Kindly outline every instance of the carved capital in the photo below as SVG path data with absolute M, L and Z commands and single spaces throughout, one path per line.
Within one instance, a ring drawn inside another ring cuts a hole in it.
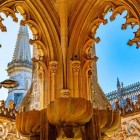
M 56 61 L 51 61 L 49 64 L 49 66 L 50 72 L 55 74 L 57 72 L 58 68 L 58 62 Z
M 77 60 L 73 61 L 72 62 L 72 67 L 74 72 L 79 72 L 80 68 L 81 62 Z
M 70 96 L 70 90 L 68 89 L 62 89 L 60 92 L 62 98 L 69 98 Z

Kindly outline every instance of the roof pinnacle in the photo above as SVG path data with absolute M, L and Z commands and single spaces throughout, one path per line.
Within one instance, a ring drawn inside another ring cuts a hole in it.
M 117 88 L 119 88 L 121 86 L 120 83 L 118 76 L 117 78 Z

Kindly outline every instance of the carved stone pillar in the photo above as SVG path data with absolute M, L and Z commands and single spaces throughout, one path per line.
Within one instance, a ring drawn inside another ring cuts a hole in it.
M 58 70 L 58 62 L 56 61 L 52 61 L 49 63 L 50 77 L 50 89 L 51 87 L 50 92 L 50 101 L 54 101 L 56 97 L 56 74 Z
M 90 100 L 90 102 L 92 98 L 91 95 L 91 77 L 92 73 L 91 70 L 88 70 L 86 77 L 87 85 L 86 89 L 87 87 L 87 93 L 90 93 L 88 94 L 87 95 L 87 100 Z
M 39 57 L 39 53 L 38 48 L 34 46 L 33 49 L 33 60 L 32 58 L 33 64 L 32 76 L 32 80 L 33 86 L 31 96 L 30 106 L 30 110 L 34 109 L 38 109 L 39 111 L 40 107 L 40 87 L 39 74 L 40 64 L 38 63 L 40 58 Z M 30 40 L 30 42 L 32 45 L 34 41 L 32 40 Z
M 73 82 L 74 92 L 73 90 L 74 94 L 73 97 L 76 98 L 80 97 L 79 92 L 79 76 L 80 66 L 81 62 L 77 60 L 75 60 L 73 61 L 72 62 L 73 76 Z
M 40 109 L 44 109 L 45 102 L 44 99 L 45 95 L 44 97 L 44 71 L 42 67 L 40 66 L 39 70 L 38 71 L 38 75 L 39 81 L 38 79 L 40 87 L 39 89 L 40 95 Z

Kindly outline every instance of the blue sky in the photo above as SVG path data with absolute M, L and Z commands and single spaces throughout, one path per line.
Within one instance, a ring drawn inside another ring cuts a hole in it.
M 139 75 L 140 65 L 139 61 L 140 59 L 140 49 L 136 49 L 135 45 L 131 47 L 127 45 L 128 40 L 133 38 L 134 36 L 133 32 L 137 30 L 138 26 L 133 29 L 132 30 L 130 26 L 125 30 L 121 30 L 121 26 L 125 21 L 124 17 L 126 13 L 125 11 L 121 16 L 117 16 L 116 20 L 112 22 L 107 22 L 109 23 L 105 25 L 101 25 L 97 31 L 96 37 L 97 36 L 99 36 L 101 40 L 97 45 L 96 43 L 96 53 L 99 58 L 97 64 L 98 76 L 98 80 L 104 92 L 107 93 L 111 91 L 116 89 L 116 85 L 117 77 L 121 80 L 119 81 L 124 82 L 124 86 L 127 85 L 140 81 L 140 73 Z M 7 73 L 5 70 L 7 69 L 7 63 L 11 61 L 12 59 L 13 54 L 16 42 L 18 32 L 19 28 L 19 23 L 14 23 L 11 18 L 7 18 L 3 23 L 7 26 L 7 31 L 6 33 L 0 32 L 0 44 L 2 44 L 2 48 L 0 48 L 0 81 L 2 81 L 8 78 Z M 0 90 L 0 100 L 4 99 L 5 100 L 7 96 L 7 92 L 9 92 L 5 89 L 3 88 L 1 89 Z M 105 17 L 108 19 L 111 13 L 107 13 L 109 14 Z M 19 17 L 18 15 L 19 19 L 21 19 L 20 15 Z M 30 35 L 31 37 L 31 33 L 30 31 Z
M 128 40 L 133 38 L 134 37 L 134 33 L 133 32 L 137 31 L 138 27 L 137 25 L 133 30 L 129 25 L 126 30 L 121 30 L 121 26 L 124 22 L 125 24 L 125 19 L 123 18 L 126 14 L 126 12 L 125 12 L 120 16 L 119 14 L 113 22 L 108 21 L 108 24 L 104 25 L 102 24 L 97 31 L 96 37 L 99 36 L 101 40 L 97 45 L 96 43 L 96 54 L 99 58 L 97 63 L 98 75 L 98 80 L 104 92 L 107 93 L 111 91 L 116 89 L 117 76 L 120 80 L 120 81 L 124 83 L 124 86 L 140 81 L 140 61 L 139 63 L 140 57 L 140 49 L 136 49 L 136 45 L 131 46 L 127 45 Z M 109 20 L 111 13 L 107 13 L 109 14 L 105 18 Z

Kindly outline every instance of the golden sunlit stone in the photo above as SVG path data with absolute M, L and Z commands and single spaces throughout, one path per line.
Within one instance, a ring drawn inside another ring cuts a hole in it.
M 58 126 L 63 126 L 70 125 L 74 126 L 83 125 L 89 121 L 92 117 L 93 111 L 91 102 L 81 98 L 61 98 L 57 99 L 53 102 L 52 102 L 48 105 L 47 112 L 48 119 L 51 124 Z
M 17 115 L 16 120 L 16 126 L 17 130 L 20 134 L 24 136 L 29 136 L 27 137 L 32 136 L 30 137 L 35 136 L 40 134 L 40 111 L 32 110 L 33 111 L 26 112 L 22 112 Z
M 18 132 L 28 137 L 35 136 L 30 139 L 37 139 L 36 136 L 43 140 L 68 139 L 68 138 L 88 140 L 99 140 L 104 138 L 109 134 L 114 133 L 119 128 L 120 122 L 120 117 L 118 113 L 110 111 L 106 108 L 110 105 L 103 93 L 98 84 L 97 78 L 91 78 L 92 74 L 97 76 L 92 69 L 92 65 L 94 65 L 97 60 L 97 56 L 92 56 L 91 51 L 92 47 L 99 41 L 99 38 L 95 38 L 96 31 L 100 24 L 105 24 L 108 22 L 104 18 L 108 10 L 112 11 L 111 21 L 115 19 L 117 15 L 125 10 L 130 11 L 126 17 L 126 22 L 122 28 L 124 29 L 129 25 L 140 24 L 139 18 L 140 8 L 140 0 L 97 0 L 41 0 L 0 0 L 0 12 L 12 17 L 14 21 L 17 21 L 16 14 L 14 13 L 18 12 L 24 17 L 20 24 L 24 25 L 27 24 L 33 33 L 33 39 L 29 42 L 37 48 L 37 57 L 33 59 L 33 65 L 37 65 L 37 74 L 39 81 L 40 88 L 38 101 L 34 96 L 33 92 L 30 94 L 33 100 L 40 102 L 40 111 L 31 111 L 34 107 L 32 103 L 27 112 L 23 112 L 17 115 L 16 124 Z M 136 43 L 138 49 L 140 39 L 139 35 L 140 30 L 137 30 L 134 39 L 128 42 L 131 45 Z M 0 17 L 0 28 L 2 31 L 6 31 L 6 27 L 4 26 L 2 17 Z M 95 87 L 97 87 L 94 91 L 95 95 L 90 90 Z M 40 124 L 41 130 L 38 129 L 39 123 L 39 117 L 41 121 Z M 97 109 L 93 108 L 93 104 Z

